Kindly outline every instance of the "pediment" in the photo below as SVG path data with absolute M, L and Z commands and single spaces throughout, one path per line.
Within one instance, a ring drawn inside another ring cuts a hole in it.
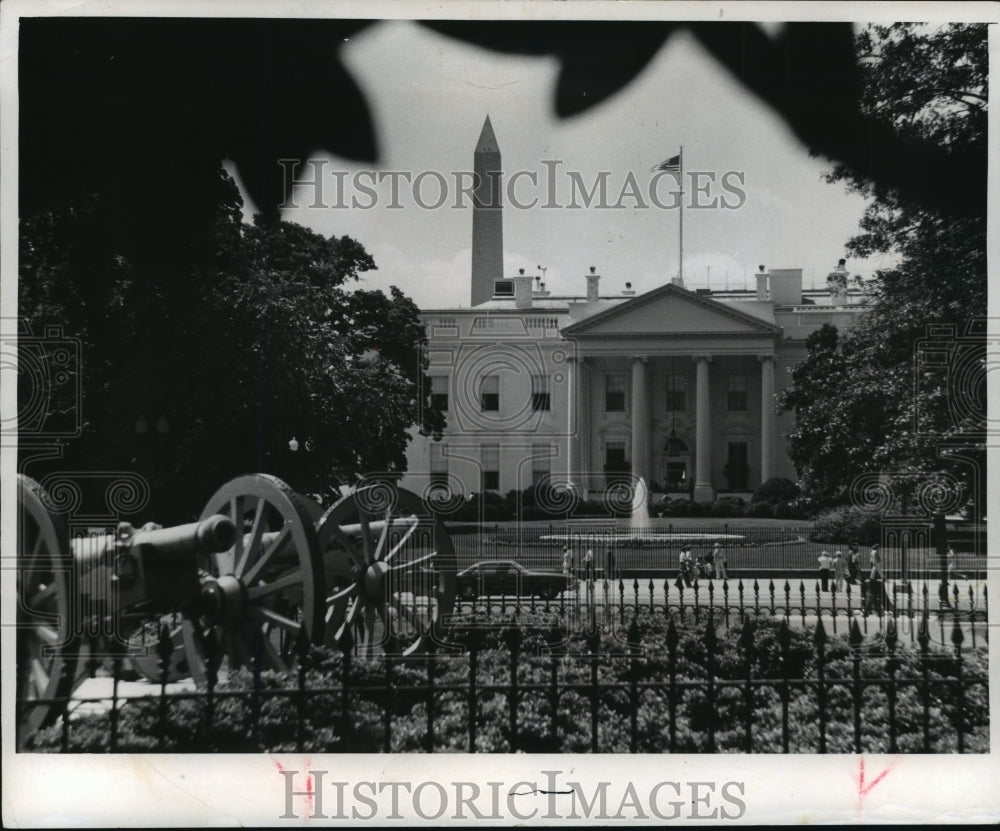
M 601 337 L 654 334 L 687 335 L 722 334 L 744 335 L 751 334 L 772 334 L 781 330 L 776 325 L 702 295 L 668 284 L 587 317 L 564 328 L 562 334 L 569 337 Z

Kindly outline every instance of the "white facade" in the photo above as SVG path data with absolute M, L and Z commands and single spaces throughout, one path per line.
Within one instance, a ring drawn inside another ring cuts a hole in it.
M 499 282 L 493 299 L 470 309 L 427 310 L 422 314 L 428 336 L 429 376 L 449 424 L 440 443 L 418 434 L 410 445 L 404 486 L 421 492 L 435 482 L 461 494 L 522 489 L 544 478 L 556 485 L 571 484 L 581 496 L 600 492 L 616 481 L 642 479 L 671 493 L 706 500 L 725 492 L 747 495 L 770 476 L 796 477 L 783 438 L 792 425 L 792 415 L 775 416 L 773 396 L 791 382 L 790 369 L 805 356 L 804 337 L 825 323 L 848 327 L 863 307 L 846 296 L 814 291 L 803 297 L 800 269 L 760 275 L 758 292 L 694 292 L 670 283 L 639 296 L 599 297 L 597 275 L 587 275 L 586 295 L 556 299 L 532 287 L 531 278 L 523 275 Z

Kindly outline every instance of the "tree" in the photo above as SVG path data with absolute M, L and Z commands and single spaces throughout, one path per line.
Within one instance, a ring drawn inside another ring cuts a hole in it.
M 874 282 L 865 285 L 871 305 L 855 327 L 841 334 L 826 326 L 807 340 L 808 358 L 793 372 L 793 383 L 779 398 L 780 408 L 797 413 L 789 449 L 810 494 L 827 503 L 846 499 L 855 475 L 877 470 L 894 479 L 904 498 L 913 496 L 904 485 L 936 472 L 954 477 L 981 506 L 985 483 L 982 448 L 978 442 L 985 427 L 984 338 L 974 319 L 986 313 L 986 205 L 976 189 L 965 212 L 948 210 L 947 201 L 915 200 L 898 188 L 839 163 L 826 178 L 869 198 L 858 235 L 847 242 L 847 252 L 861 257 L 881 253 L 896 264 L 879 271 Z M 861 109 L 894 131 L 903 142 L 930 142 L 976 163 L 981 181 L 986 177 L 986 90 L 988 61 L 985 25 L 937 26 L 898 24 L 868 27 L 857 38 L 858 53 L 864 57 Z M 929 325 L 943 325 L 942 354 L 949 356 L 946 366 L 930 366 L 917 359 Z
M 82 343 L 83 432 L 67 444 L 59 469 L 135 470 L 151 481 L 158 519 L 192 515 L 221 482 L 241 473 L 263 471 L 282 475 L 298 490 L 328 498 L 366 472 L 404 471 L 408 431 L 422 411 L 424 430 L 440 435 L 443 416 L 430 407 L 421 349 L 424 334 L 415 305 L 394 286 L 388 295 L 353 285 L 376 264 L 360 243 L 348 237 L 325 237 L 288 222 L 241 224 L 240 198 L 231 179 L 220 171 L 216 175 L 215 208 L 205 230 L 180 241 L 149 234 L 140 246 L 133 234 L 118 236 L 121 208 L 107 192 L 27 218 L 22 227 L 20 289 L 21 312 L 36 331 L 55 320 Z M 423 389 L 425 407 L 416 400 Z

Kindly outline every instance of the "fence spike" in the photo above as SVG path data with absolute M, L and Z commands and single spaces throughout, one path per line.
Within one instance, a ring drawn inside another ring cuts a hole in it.
M 817 624 L 814 631 L 813 638 L 814 643 L 817 645 L 826 644 L 828 637 L 821 617 L 817 619 Z
M 856 618 L 852 622 L 849 635 L 849 640 L 852 646 L 857 647 L 863 642 L 863 636 Z
M 504 641 L 510 652 L 519 652 L 522 642 L 522 635 L 520 627 L 512 625 L 507 627 L 504 632 Z

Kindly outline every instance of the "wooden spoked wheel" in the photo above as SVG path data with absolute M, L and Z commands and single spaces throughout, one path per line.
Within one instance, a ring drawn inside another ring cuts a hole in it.
M 325 609 L 325 634 L 328 645 L 342 645 L 345 634 L 349 634 L 356 654 L 371 659 L 385 651 L 392 634 L 401 643 L 409 642 L 402 652 L 408 655 L 423 648 L 454 608 L 456 561 L 452 543 L 443 522 L 415 494 L 383 481 L 361 486 L 331 506 L 318 524 L 318 536 L 323 553 L 327 590 Z
M 201 518 L 221 514 L 232 519 L 237 529 L 236 540 L 229 550 L 204 557 L 200 567 L 202 588 L 197 611 L 188 614 L 183 626 L 184 646 L 192 676 L 199 684 L 207 679 L 210 669 L 249 667 L 287 671 L 294 662 L 296 646 L 302 632 L 311 643 L 320 638 L 325 612 L 322 562 L 314 524 L 307 504 L 283 481 L 265 474 L 242 476 L 224 485 L 207 503 Z
M 73 564 L 66 525 L 58 515 L 49 510 L 45 493 L 35 481 L 19 474 L 17 480 L 18 507 L 17 616 L 17 699 L 22 711 L 17 724 L 17 744 L 19 748 L 32 733 L 53 723 L 63 711 L 78 679 L 81 662 L 80 652 L 73 640 L 70 593 Z

